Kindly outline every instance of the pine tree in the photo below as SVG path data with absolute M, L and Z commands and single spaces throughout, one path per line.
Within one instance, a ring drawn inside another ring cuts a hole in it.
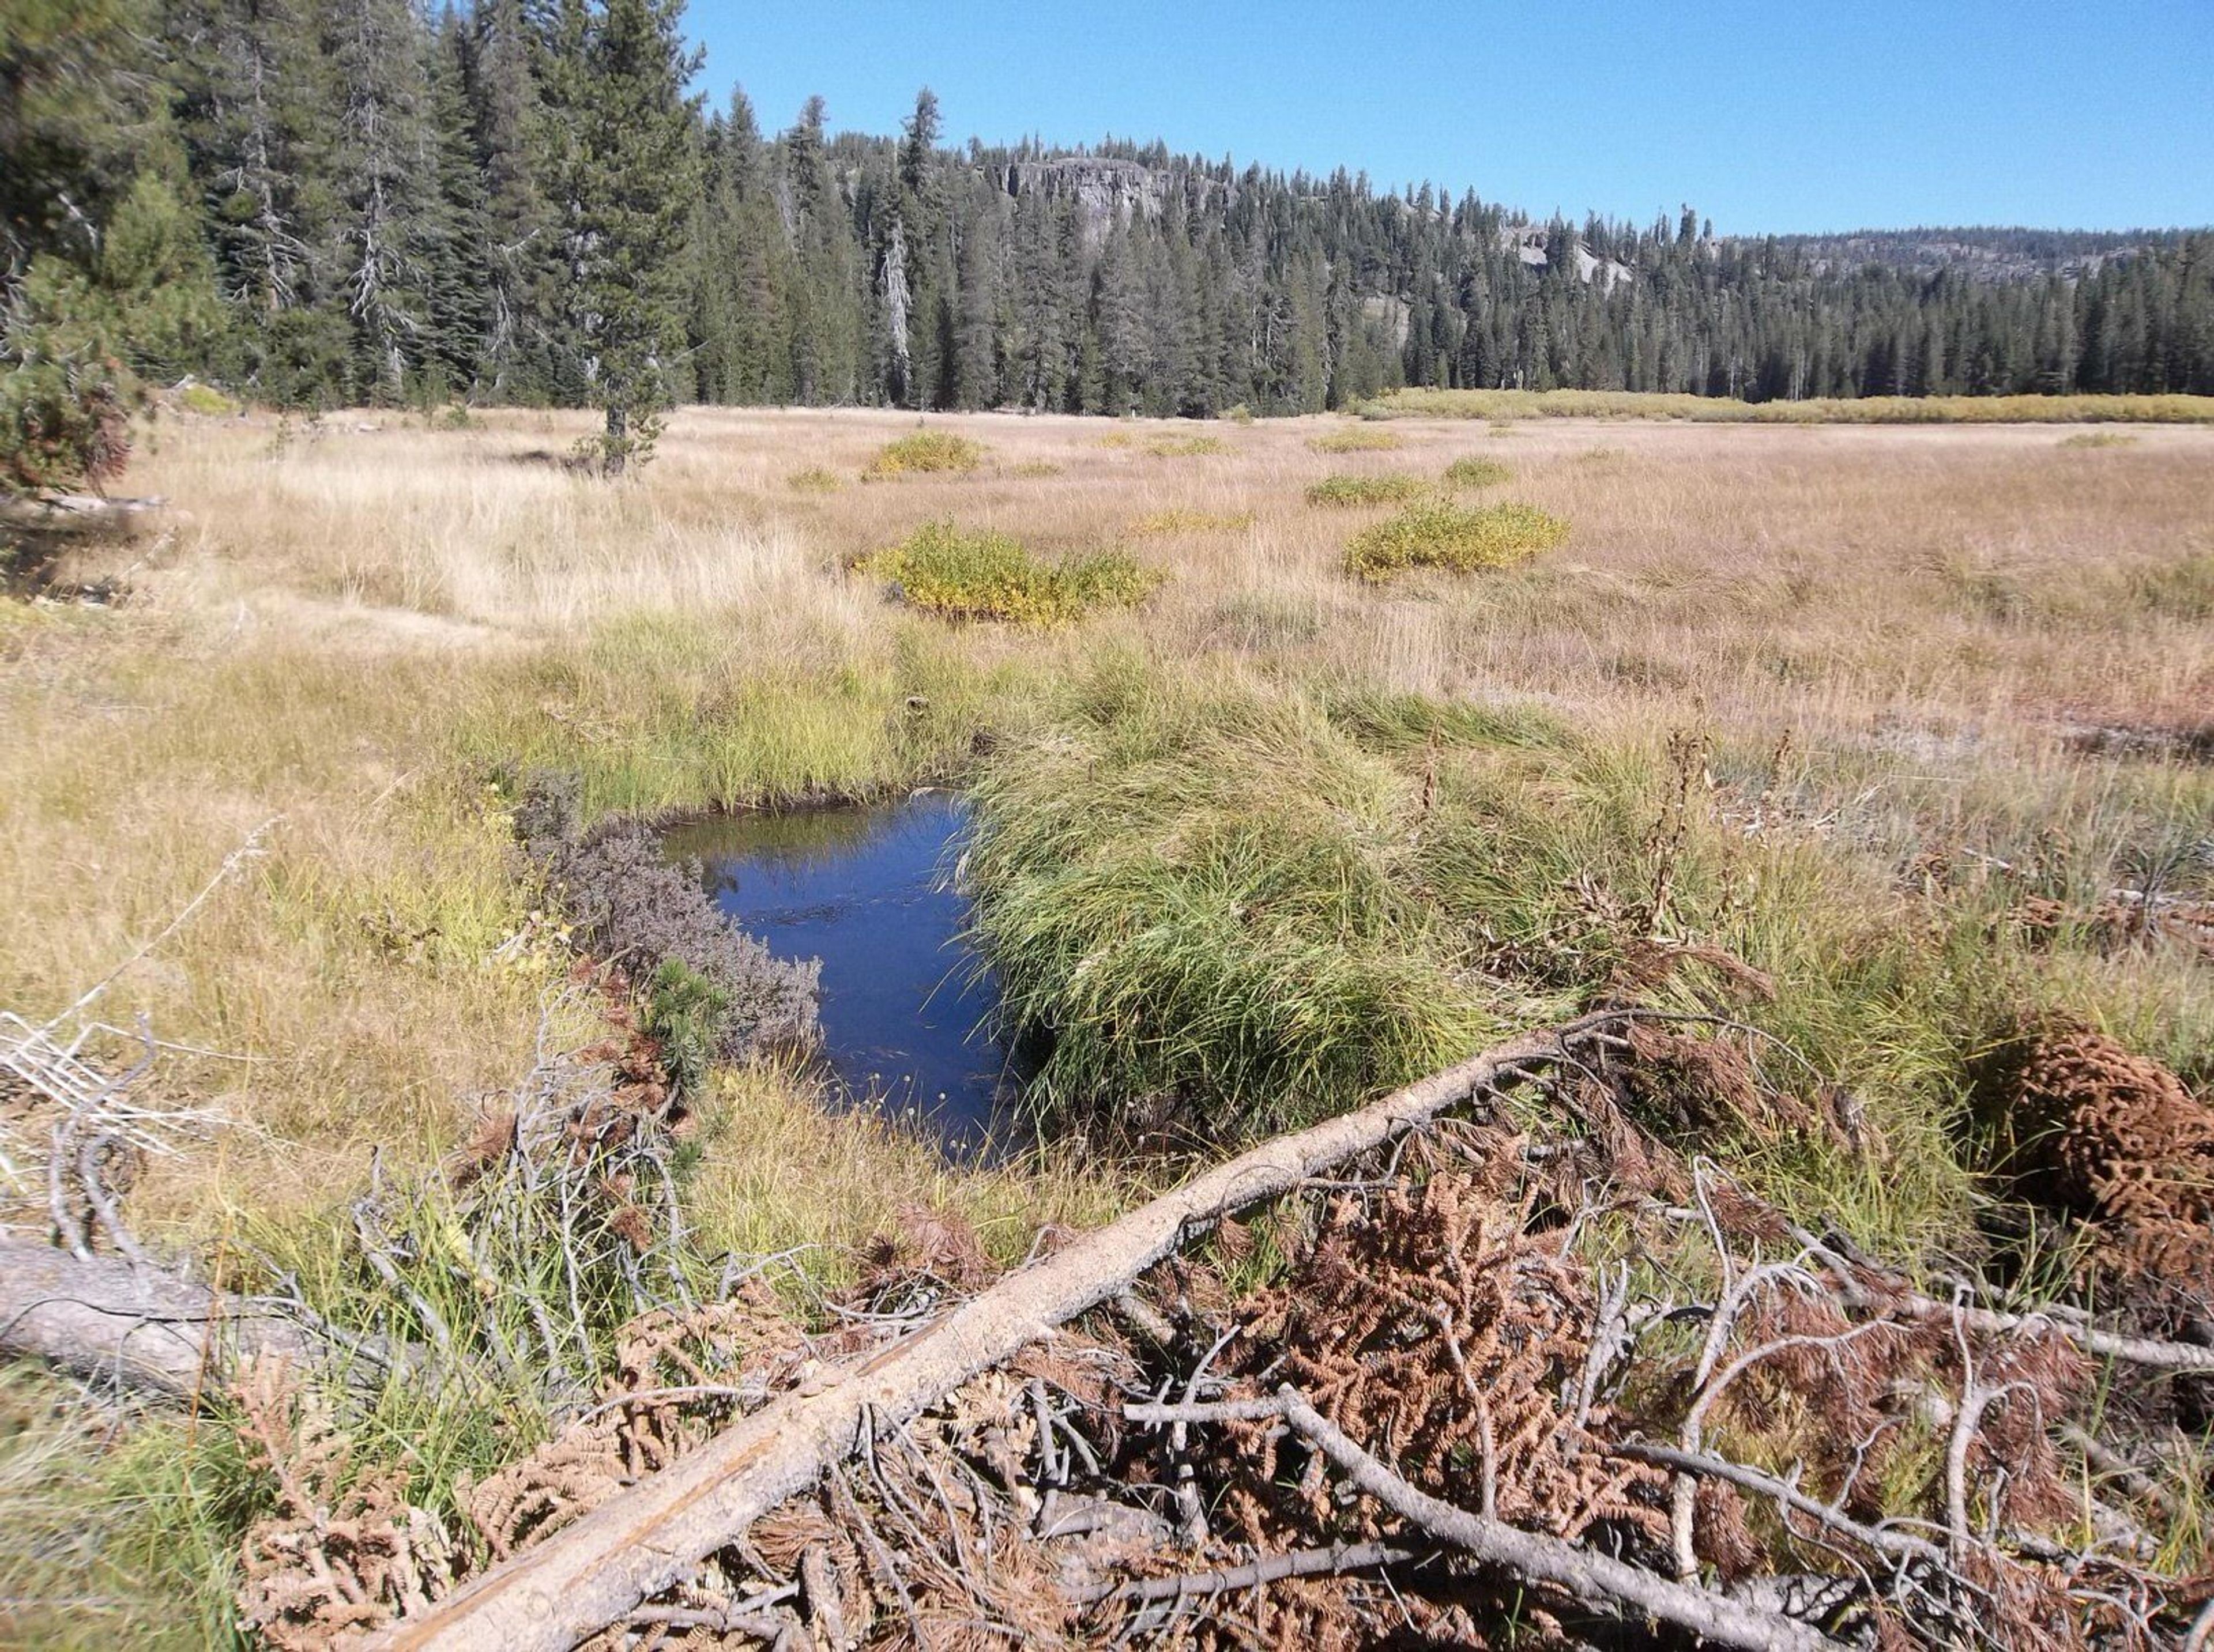
M 700 163 L 694 127 L 699 108 L 684 90 L 700 62 L 681 36 L 682 0 L 563 0 L 556 19 L 546 94 L 549 125 L 564 134 L 554 159 L 553 194 L 561 258 L 565 343 L 581 369 L 587 399 L 604 411 L 604 431 L 594 446 L 603 469 L 612 474 L 650 460 L 670 395 L 668 358 L 682 344 L 684 246 Z
M 331 8 L 327 52 L 339 85 L 339 141 L 333 168 L 344 190 L 339 212 L 339 290 L 358 339 L 357 358 L 366 369 L 365 385 L 377 399 L 395 402 L 404 397 L 411 372 L 425 357 L 428 326 L 429 247 L 437 210 L 437 146 L 431 131 L 425 52 L 412 0 L 338 0 Z
M 133 0 L 51 0 L 16 9 L 0 34 L 0 491 L 101 483 L 119 471 L 127 454 L 126 422 L 142 392 L 134 369 L 168 376 L 203 364 L 221 320 L 197 216 L 187 204 L 187 161 L 171 120 L 170 90 L 146 56 L 150 16 Z
M 535 63 L 545 46 L 525 11 L 524 0 L 479 0 L 469 33 L 468 88 L 472 143 L 481 172 L 484 202 L 486 283 L 483 332 L 475 379 L 494 399 L 530 403 L 552 395 L 555 376 L 550 358 L 556 269 L 551 213 L 543 189 L 552 143 L 541 111 Z

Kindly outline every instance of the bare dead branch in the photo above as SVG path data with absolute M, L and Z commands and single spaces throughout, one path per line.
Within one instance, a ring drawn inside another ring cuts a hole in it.
M 1277 1391 L 1274 1402 L 1279 1416 L 1338 1466 L 1361 1490 L 1432 1536 L 1521 1577 L 1563 1588 L 1586 1603 L 1618 1615 L 1626 1607 L 1722 1644 L 1759 1652 L 1836 1652 L 1841 1643 L 1783 1615 L 1745 1606 L 1689 1584 L 1670 1580 L 1624 1562 L 1471 1513 L 1428 1495 L 1383 1465 L 1287 1386 Z

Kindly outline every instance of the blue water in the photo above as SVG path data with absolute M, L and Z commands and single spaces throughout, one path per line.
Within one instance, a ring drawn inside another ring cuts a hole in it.
M 828 808 L 724 817 L 676 827 L 664 838 L 672 857 L 700 859 L 704 885 L 731 921 L 782 957 L 821 959 L 822 1060 L 847 1098 L 923 1126 L 954 1156 L 967 1158 L 1005 1149 L 1016 1137 L 1014 1100 L 1029 1070 L 988 1029 L 998 995 L 959 938 L 967 903 L 947 886 L 964 808 L 956 794 L 928 789 L 887 807 Z

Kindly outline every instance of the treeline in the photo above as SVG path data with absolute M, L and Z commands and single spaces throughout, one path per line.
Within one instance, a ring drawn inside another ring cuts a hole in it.
M 22 0 L 70 19 L 60 40 L 0 48 L 7 83 L 77 88 L 0 121 L 10 302 L 44 283 L 107 317 L 105 338 L 150 376 L 202 375 L 279 404 L 473 401 L 605 405 L 609 384 L 648 374 L 669 399 L 1189 414 L 1320 411 L 1398 386 L 1661 390 L 1758 399 L 1873 394 L 2214 392 L 2214 234 L 2110 239 L 2065 265 L 1966 259 L 1956 268 L 1838 258 L 1839 240 L 1717 239 L 1697 220 L 1533 224 L 1471 195 L 1376 189 L 1364 177 L 1289 175 L 1111 143 L 1089 150 L 948 146 L 929 92 L 896 136 L 831 135 L 817 99 L 783 132 L 767 133 L 742 95 L 714 111 L 688 94 L 681 0 L 471 0 L 430 15 L 411 0 Z

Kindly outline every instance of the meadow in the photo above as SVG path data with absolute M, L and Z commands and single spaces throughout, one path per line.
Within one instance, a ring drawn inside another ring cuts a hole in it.
M 682 410 L 643 474 L 611 485 L 566 463 L 585 415 L 162 417 L 124 485 L 166 502 L 130 539 L 68 551 L 40 600 L 0 600 L 0 1007 L 42 1021 L 135 954 L 246 844 L 259 851 L 104 994 L 102 1018 L 166 1039 L 159 1089 L 221 1119 L 144 1167 L 129 1210 L 150 1244 L 240 1268 L 273 1259 L 314 1277 L 370 1179 L 425 1174 L 465 1140 L 545 1040 L 595 1037 L 590 1009 L 562 992 L 561 919 L 514 846 L 515 775 L 575 773 L 588 814 L 665 815 L 884 796 L 926 781 L 970 787 L 978 825 L 963 873 L 1012 1006 L 1059 1033 L 1038 1091 L 1043 1143 L 1005 1165 L 960 1168 L 879 1121 L 835 1110 L 788 1062 L 720 1073 L 682 1187 L 687 1218 L 711 1251 L 804 1253 L 823 1277 L 919 1209 L 957 1214 L 1002 1264 L 1028 1254 L 1045 1225 L 1090 1223 L 1255 1133 L 1339 1110 L 1511 1031 L 1623 992 L 1753 1023 L 1858 1098 L 1856 1143 L 1717 1134 L 1703 1144 L 1783 1204 L 1892 1256 L 1971 1254 L 1979 1213 L 1977 1063 L 2017 1028 L 2059 1015 L 2214 1083 L 2208 903 L 2214 892 L 2214 428 L 2148 421 L 2107 442 L 2038 423 L 1709 423 L 1579 402 L 1402 394 L 1380 427 L 1329 418 L 1209 425 L 985 415 L 929 418 L 921 447 L 912 414 Z M 158 1422 L 103 1459 L 82 1455 L 51 1384 L 17 1373 L 2 1394 L 0 1594 L 35 1602 L 75 1576 L 85 1640 L 195 1640 L 223 1618 L 235 1474 Z M 1463 522 L 1504 505 L 1562 530 L 1457 567 L 1349 568 L 1349 544 L 1408 512 Z M 903 588 L 922 550 L 983 547 L 935 575 L 1016 582 L 1017 611 Z M 25 1187 L 0 1216 L 37 1231 L 43 1192 Z M 2118 936 L 2117 901 L 2154 916 Z M 68 597 L 113 576 L 119 598 Z

